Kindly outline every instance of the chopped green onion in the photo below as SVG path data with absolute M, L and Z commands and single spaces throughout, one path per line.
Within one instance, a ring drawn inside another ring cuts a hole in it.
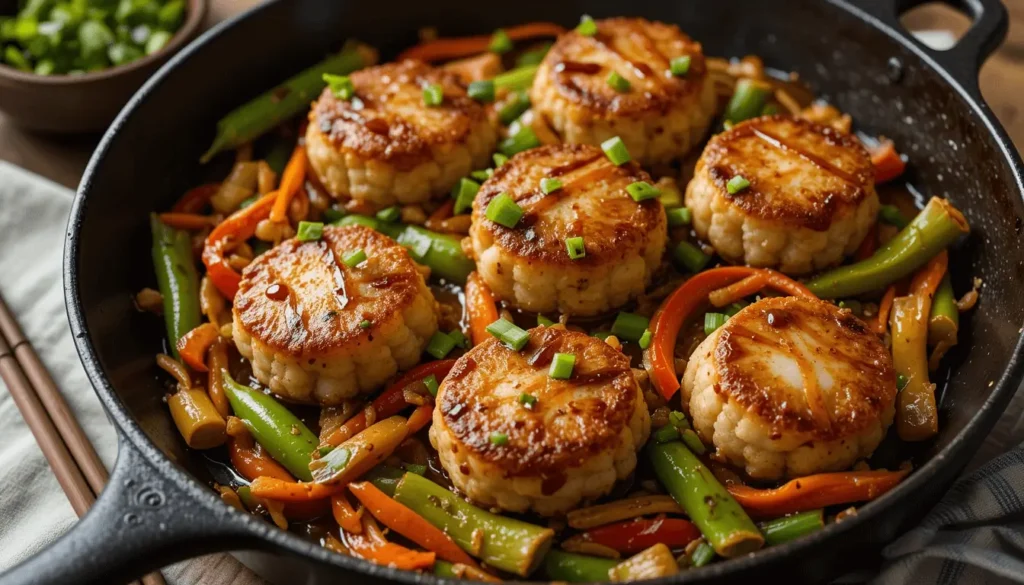
M 563 183 L 559 179 L 553 178 L 543 178 L 540 182 L 540 187 L 542 192 L 546 195 L 561 189 L 563 188 Z
M 537 397 L 533 395 L 525 393 L 521 393 L 518 399 L 519 403 L 529 410 L 532 410 L 537 401 Z
M 690 563 L 692 567 L 698 568 L 706 565 L 714 559 L 716 554 L 714 548 L 704 540 L 702 539 L 700 543 L 696 546 L 691 555 L 690 559 Z
M 704 331 L 705 335 L 710 335 L 724 324 L 728 320 L 729 316 L 722 313 L 709 312 L 704 314 Z
M 653 435 L 655 442 L 659 444 L 679 440 L 680 434 L 677 428 L 671 425 L 666 425 L 656 430 Z
M 537 322 L 538 326 L 543 326 L 547 327 L 552 326 L 556 324 L 556 322 L 548 318 L 542 314 L 538 313 L 537 316 Z
M 326 82 L 332 94 L 339 99 L 346 100 L 350 100 L 355 94 L 355 89 L 351 80 L 348 76 L 325 73 L 322 77 L 323 81 Z
M 436 397 L 439 389 L 439 384 L 435 374 L 431 374 L 422 380 L 423 383 L 428 390 L 432 396 Z
M 300 241 L 305 242 L 319 240 L 322 235 L 324 224 L 320 222 L 299 221 L 296 238 Z
M 666 211 L 667 220 L 670 227 L 677 227 L 689 225 L 692 220 L 692 214 L 690 209 L 686 207 L 680 207 L 678 208 L 670 209 Z
M 732 317 L 744 308 L 750 304 L 745 301 L 738 301 L 729 305 L 724 311 L 727 316 Z
M 448 355 L 454 348 L 456 344 L 455 340 L 445 333 L 438 331 L 433 334 L 429 341 L 425 351 L 436 359 L 442 359 Z
M 488 168 L 488 169 L 477 170 L 470 173 L 470 177 L 476 180 L 481 182 L 485 181 L 490 178 L 493 174 L 493 169 Z
M 638 181 L 630 184 L 626 187 L 627 192 L 637 203 L 648 199 L 656 198 L 661 194 L 660 190 L 649 183 L 645 181 Z
M 509 157 L 503 154 L 499 153 L 495 153 L 492 155 L 492 159 L 495 165 L 495 167 L 499 167 L 503 165 L 508 161 Z
M 479 102 L 488 103 L 493 102 L 495 98 L 495 83 L 491 80 L 482 80 L 471 82 L 468 87 L 467 93 L 470 98 Z
M 574 369 L 576 358 L 575 354 L 561 353 L 555 353 L 552 360 L 549 370 L 549 377 L 554 379 L 565 380 L 570 379 Z
M 726 186 L 728 194 L 733 195 L 741 192 L 750 187 L 750 181 L 741 175 L 736 175 L 727 182 Z
M 576 32 L 584 36 L 594 36 L 598 31 L 597 25 L 593 18 L 585 14 L 581 16 L 580 22 L 575 29 Z
M 487 332 L 497 338 L 507 346 L 517 351 L 521 350 L 529 342 L 529 333 L 509 321 L 503 319 L 499 319 L 486 327 Z
M 365 251 L 361 248 L 355 250 L 345 253 L 342 258 L 344 264 L 349 267 L 355 267 L 368 259 Z
M 359 323 L 359 327 L 362 329 L 368 329 L 372 326 L 372 322 L 364 319 Z
M 426 106 L 431 107 L 440 106 L 443 102 L 444 98 L 444 94 L 442 86 L 436 83 L 427 84 L 423 89 L 423 101 Z
M 700 248 L 684 240 L 679 242 L 673 250 L 673 258 L 686 269 L 690 272 L 696 273 L 703 269 L 710 260 L 711 257 L 703 253 Z
M 619 312 L 611 328 L 611 332 L 620 339 L 635 342 L 639 341 L 649 326 L 649 319 L 643 316 L 637 314 L 625 312 Z
M 909 378 L 903 374 L 898 374 L 896 379 L 897 387 L 898 391 L 902 391 L 906 387 L 909 382 Z
M 414 474 L 421 476 L 425 475 L 428 466 L 420 464 L 403 463 L 403 468 L 407 471 Z
M 651 343 L 652 337 L 652 333 L 650 329 L 646 329 L 638 341 L 638 344 L 641 349 L 647 349 Z
M 454 340 L 457 347 L 464 348 L 468 348 L 468 339 L 464 333 L 459 329 L 454 329 L 448 333 L 448 336 Z
M 524 213 L 521 207 L 506 193 L 502 192 L 489 202 L 485 210 L 485 215 L 488 219 L 505 227 L 509 228 L 513 228 L 518 224 Z
M 892 225 L 901 229 L 905 228 L 909 222 L 902 214 L 898 207 L 894 205 L 882 205 L 879 209 L 878 216 L 880 220 L 887 224 Z
M 499 143 L 498 148 L 500 153 L 510 157 L 520 152 L 541 146 L 541 143 L 531 126 L 526 125 L 522 125 L 515 134 L 510 136 Z
M 398 221 L 401 215 L 400 207 L 396 206 L 392 206 L 376 212 L 376 218 L 382 221 L 390 223 Z
M 743 77 L 736 84 L 733 95 L 725 111 L 724 120 L 734 124 L 758 116 L 764 108 L 768 98 L 772 93 L 772 87 L 765 82 Z
M 508 437 L 506 433 L 496 432 L 492 432 L 489 439 L 493 445 L 500 446 L 504 445 L 508 443 Z
M 347 214 L 343 211 L 332 207 L 323 210 L 323 216 L 324 220 L 328 223 L 333 223 L 338 221 Z
M 676 77 L 683 77 L 688 74 L 691 64 L 691 56 L 687 55 L 671 58 L 670 65 L 670 74 Z
M 459 215 L 472 208 L 472 204 L 479 190 L 480 185 L 474 181 L 466 178 L 461 178 L 457 184 L 453 187 L 451 194 L 455 202 L 453 209 L 454 214 Z
M 516 60 L 516 67 L 522 67 L 532 65 L 539 65 L 543 60 L 552 45 L 551 43 L 546 43 L 539 48 L 521 53 Z
M 601 147 L 604 152 L 610 161 L 618 167 L 625 163 L 630 161 L 631 157 L 626 146 L 620 137 L 616 136 L 602 142 Z
M 687 429 L 680 432 L 680 437 L 683 443 L 693 452 L 698 455 L 702 455 L 706 452 L 706 448 L 699 438 L 695 431 L 691 429 Z
M 575 260 L 586 257 L 585 244 L 583 237 L 579 236 L 574 237 L 570 237 L 565 239 L 566 248 L 570 259 Z
M 507 53 L 513 49 L 513 44 L 511 40 L 504 29 L 497 29 L 493 34 L 490 41 L 488 49 L 491 52 L 499 54 Z
M 532 85 L 538 69 L 538 65 L 525 65 L 497 75 L 492 80 L 496 88 L 514 91 L 521 91 L 529 89 Z
M 528 94 L 524 91 L 520 91 L 512 94 L 514 98 L 503 105 L 498 111 L 498 117 L 502 124 L 508 125 L 520 117 L 524 112 L 530 108 L 531 104 Z
M 671 411 L 669 414 L 669 420 L 670 424 L 678 429 L 686 430 L 692 428 L 684 413 L 677 411 Z
M 631 83 L 625 78 L 615 71 L 612 71 L 606 79 L 606 83 L 617 92 L 623 93 L 628 92 L 631 88 Z

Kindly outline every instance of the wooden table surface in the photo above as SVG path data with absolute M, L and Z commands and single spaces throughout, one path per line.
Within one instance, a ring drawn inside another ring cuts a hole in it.
M 35 135 L 19 131 L 0 112 L 0 159 L 9 161 L 72 188 L 76 186 L 99 136 L 68 137 Z M 1024 0 L 1004 0 L 1012 15 L 1009 35 L 1003 46 L 990 58 L 981 71 L 980 82 L 984 96 L 1019 148 L 1024 147 L 1024 115 L 1020 99 L 1024 92 Z M 203 585 L 258 585 L 265 583 L 229 555 L 212 555 L 165 569 L 165 574 L 176 582 Z M 904 23 L 913 30 L 932 29 L 962 31 L 967 27 L 967 18 L 941 6 L 918 9 L 904 18 Z M 254 4 L 259 0 L 212 0 L 206 26 L 211 25 Z

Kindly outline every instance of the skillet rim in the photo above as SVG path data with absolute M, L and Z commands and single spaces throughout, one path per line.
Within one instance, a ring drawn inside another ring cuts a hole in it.
M 91 384 L 118 431 L 119 449 L 132 449 L 145 458 L 162 477 L 207 508 L 230 507 L 190 473 L 170 460 L 147 436 L 120 397 L 103 370 L 99 356 L 91 340 L 79 291 L 78 251 L 82 224 L 88 209 L 87 199 L 96 170 L 104 161 L 112 143 L 140 106 L 163 84 L 167 76 L 182 62 L 201 55 L 207 44 L 227 30 L 288 0 L 271 0 L 229 18 L 214 26 L 169 59 L 132 97 L 102 137 L 90 159 L 74 198 L 69 216 L 63 259 L 65 304 L 77 352 Z M 694 582 L 709 578 L 720 578 L 816 549 L 874 520 L 913 495 L 916 490 L 939 473 L 945 463 L 973 444 L 976 450 L 1024 378 L 1024 334 L 1019 334 L 1009 360 L 985 402 L 948 445 L 892 490 L 859 508 L 856 516 L 841 523 L 834 523 L 807 537 L 742 557 L 650 581 L 659 585 Z M 976 96 L 915 40 L 895 29 L 886 21 L 848 0 L 825 0 L 827 4 L 856 18 L 862 26 L 874 28 L 916 57 L 927 68 L 938 74 L 980 120 L 987 134 L 996 139 L 1002 157 L 999 164 L 1009 165 L 1017 197 L 1024 201 L 1024 164 L 1005 131 L 978 92 Z M 338 555 L 298 535 L 278 529 L 250 515 L 235 511 L 236 518 L 253 538 L 275 550 L 377 578 L 412 584 L 458 581 L 423 573 L 415 573 L 376 565 L 353 557 Z

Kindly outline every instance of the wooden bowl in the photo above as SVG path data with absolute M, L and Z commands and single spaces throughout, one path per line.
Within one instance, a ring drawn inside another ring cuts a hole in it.
M 29 130 L 66 134 L 99 131 L 105 129 L 136 90 L 175 52 L 197 35 L 207 9 L 207 0 L 188 0 L 185 21 L 166 46 L 159 51 L 124 65 L 86 74 L 45 76 L 24 72 L 0 63 L 0 108 L 14 124 Z M 0 1 L 0 13 L 12 14 L 16 8 L 16 2 Z

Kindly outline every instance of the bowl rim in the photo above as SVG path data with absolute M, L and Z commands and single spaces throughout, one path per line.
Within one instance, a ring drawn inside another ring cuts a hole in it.
M 188 6 L 185 20 L 166 45 L 156 52 L 125 64 L 111 67 L 98 71 L 79 74 L 40 75 L 33 72 L 25 72 L 0 62 L 0 78 L 29 85 L 46 86 L 76 85 L 113 78 L 157 64 L 187 44 L 198 32 L 208 10 L 209 0 L 186 0 Z

